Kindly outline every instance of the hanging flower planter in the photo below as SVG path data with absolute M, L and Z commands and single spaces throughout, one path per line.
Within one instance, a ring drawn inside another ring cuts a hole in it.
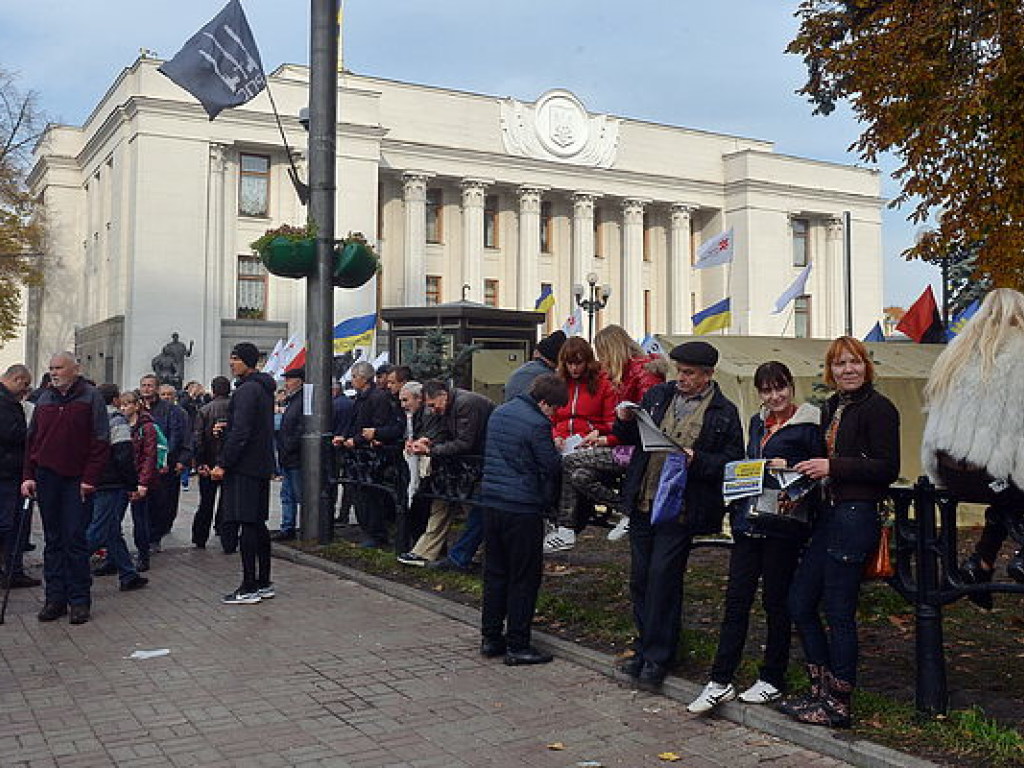
M 369 281 L 377 272 L 379 268 L 379 258 L 372 247 L 361 233 L 350 233 L 347 237 L 340 242 L 335 254 L 335 262 L 332 282 L 336 287 L 345 288 L 357 288 Z
M 269 230 L 250 245 L 261 258 L 264 265 L 270 273 L 281 277 L 296 278 L 306 277 L 314 272 L 316 267 L 316 227 L 311 222 L 302 228 L 286 224 Z

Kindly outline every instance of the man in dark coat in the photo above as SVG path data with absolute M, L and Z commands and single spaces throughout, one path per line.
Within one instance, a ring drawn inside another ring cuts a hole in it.
M 349 449 L 362 449 L 395 445 L 401 439 L 404 428 L 404 420 L 399 413 L 397 403 L 386 389 L 375 386 L 375 372 L 372 365 L 361 360 L 351 367 L 352 384 L 357 393 L 354 399 L 354 414 L 347 433 L 343 438 L 334 437 L 333 444 Z M 391 499 L 385 491 L 360 487 L 353 494 L 353 502 L 359 524 L 365 536 L 362 546 L 369 548 L 382 548 L 388 545 L 387 521 L 392 508 Z
M 20 588 L 40 586 L 41 580 L 26 575 L 23 564 L 23 549 L 28 537 L 30 522 L 24 517 L 19 489 L 23 469 L 26 437 L 28 428 L 25 411 L 22 402 L 29 391 L 31 383 L 31 373 L 25 365 L 18 364 L 10 366 L 0 378 L 0 551 L 2 555 L 3 587 Z M 19 531 L 23 532 L 21 538 L 17 541 Z
M 170 532 L 176 517 L 181 488 L 180 483 L 181 462 L 191 457 L 185 452 L 190 449 L 191 441 L 188 433 L 188 420 L 186 412 L 174 402 L 174 396 L 165 399 L 160 396 L 160 385 L 156 376 L 150 373 L 140 377 L 139 390 L 150 416 L 163 433 L 168 443 L 167 467 L 161 469 L 158 483 L 145 500 L 146 511 L 149 517 L 151 541 L 145 551 L 138 551 L 139 563 L 143 568 L 148 569 L 150 551 L 159 551 L 161 539 Z
M 234 346 L 229 357 L 230 370 L 239 382 L 229 402 L 228 419 L 224 438 L 217 464 L 211 471 L 211 479 L 223 482 L 224 506 L 224 524 L 237 524 L 240 529 L 239 544 L 243 574 L 241 586 L 221 599 L 225 604 L 253 604 L 275 596 L 271 578 L 270 536 L 266 524 L 269 514 L 270 481 L 275 469 L 274 450 L 274 404 L 275 382 L 270 376 L 257 370 L 259 351 L 252 343 L 242 342 Z
M 95 492 L 109 452 L 109 421 L 103 399 L 93 386 L 80 376 L 78 361 L 69 351 L 53 355 L 50 362 L 51 385 L 39 396 L 29 429 L 22 487 L 22 496 L 37 497 L 44 530 L 44 565 L 45 603 L 38 615 L 39 621 L 53 621 L 69 613 L 69 624 L 82 624 L 90 620 L 91 578 L 86 533 L 88 514 L 85 498 Z
M 534 378 L 529 394 L 523 394 L 497 408 L 489 419 L 486 441 L 481 503 L 484 509 L 484 538 L 486 553 L 484 568 L 481 628 L 482 635 L 481 654 L 487 657 L 505 656 L 506 665 L 549 663 L 553 657 L 530 646 L 530 630 L 542 577 L 544 522 L 545 510 L 556 498 L 561 459 L 553 441 L 550 419 L 556 409 L 568 403 L 566 382 L 552 373 Z
M 559 352 L 566 340 L 566 335 L 563 330 L 558 330 L 537 342 L 532 359 L 515 370 L 510 376 L 505 386 L 505 402 L 509 402 L 519 395 L 527 392 L 534 379 L 541 375 L 553 373 L 556 367 Z
M 231 384 L 225 376 L 217 376 L 211 382 L 212 400 L 199 408 L 196 416 L 193 433 L 194 455 L 199 481 L 199 504 L 193 520 L 192 541 L 197 548 L 204 549 L 209 538 L 212 524 L 221 541 L 222 548 L 227 555 L 237 550 L 237 529 L 233 526 L 223 526 L 223 494 L 219 494 L 221 503 L 217 504 L 219 485 L 210 478 L 210 471 L 217 461 L 227 422 Z
M 646 689 L 659 688 L 674 660 L 680 633 L 683 578 L 693 536 L 719 532 L 725 512 L 721 486 L 726 463 L 744 458 L 743 432 L 736 406 L 723 396 L 713 378 L 719 352 L 703 340 L 680 344 L 669 353 L 677 368 L 677 381 L 657 385 L 646 392 L 640 405 L 665 434 L 681 448 L 688 468 L 683 504 L 656 523 L 652 523 L 652 507 L 667 453 L 642 451 L 635 413 L 619 408 L 613 431 L 623 445 L 636 445 L 623 486 L 623 497 L 630 519 L 631 561 L 630 589 L 638 637 L 634 655 L 622 669 Z

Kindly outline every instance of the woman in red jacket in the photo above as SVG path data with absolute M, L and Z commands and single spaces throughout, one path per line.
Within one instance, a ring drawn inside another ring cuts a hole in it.
M 145 408 L 137 391 L 121 393 L 120 408 L 130 426 L 139 485 L 135 492 L 129 494 L 133 525 L 133 539 L 137 552 L 137 571 L 144 572 L 149 570 L 150 546 L 150 529 L 148 503 L 148 494 L 160 482 L 157 466 L 157 441 L 156 428 L 152 418 Z
M 607 376 L 602 370 L 589 343 L 581 337 L 572 337 L 565 342 L 559 353 L 557 372 L 567 383 L 569 403 L 557 410 L 552 418 L 556 446 L 564 452 L 562 489 L 555 528 L 545 536 L 545 553 L 570 549 L 575 545 L 576 503 L 576 490 L 567 479 L 578 462 L 594 448 L 615 445 L 617 441 L 611 433 L 617 399 Z
M 611 324 L 598 331 L 594 337 L 594 348 L 612 386 L 616 404 L 625 401 L 639 403 L 648 389 L 665 381 L 670 368 L 665 355 L 645 353 L 637 342 L 619 325 Z M 633 447 L 598 447 L 586 453 L 574 455 L 566 472 L 566 477 L 577 493 L 610 509 L 621 507 L 617 484 L 625 474 Z M 629 518 L 624 515 L 608 535 L 609 540 L 618 540 L 627 535 Z

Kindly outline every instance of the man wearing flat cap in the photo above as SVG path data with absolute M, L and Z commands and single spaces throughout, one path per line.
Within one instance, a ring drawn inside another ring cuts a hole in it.
M 554 373 L 559 353 L 566 340 L 566 336 L 563 330 L 558 330 L 537 342 L 532 359 L 514 371 L 510 376 L 505 387 L 505 402 L 509 402 L 521 394 L 527 394 L 534 379 L 541 375 Z
M 229 604 L 253 604 L 275 596 L 270 578 L 270 536 L 266 524 L 269 514 L 270 481 L 274 471 L 274 406 L 275 382 L 270 376 L 257 370 L 259 352 L 256 346 L 243 341 L 232 348 L 229 359 L 229 366 L 238 383 L 229 403 L 226 429 L 217 462 L 209 474 L 214 481 L 223 482 L 223 518 L 225 525 L 238 525 L 243 577 L 239 588 L 223 597 L 222 602 Z
M 305 373 L 304 368 L 297 368 L 284 371 L 284 408 L 280 424 L 275 436 L 278 460 L 283 475 L 280 493 L 282 514 L 280 530 L 272 534 L 272 540 L 285 541 L 295 539 L 299 507 L 301 503 L 301 443 L 303 431 L 302 393 Z
M 742 427 L 736 407 L 721 392 L 713 377 L 719 354 L 712 345 L 700 340 L 677 345 L 669 354 L 676 367 L 676 381 L 655 385 L 644 396 L 640 406 L 679 448 L 686 461 L 686 483 L 682 504 L 652 523 L 652 507 L 668 452 L 649 452 L 642 450 L 635 413 L 619 408 L 613 431 L 622 444 L 635 446 L 621 493 L 630 519 L 631 561 L 630 589 L 637 635 L 633 655 L 621 669 L 644 689 L 658 689 L 674 661 L 680 634 L 683 578 L 693 536 L 718 533 L 725 513 L 722 485 L 725 463 L 744 458 Z

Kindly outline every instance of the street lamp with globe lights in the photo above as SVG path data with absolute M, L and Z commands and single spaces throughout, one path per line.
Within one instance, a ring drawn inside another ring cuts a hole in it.
M 573 285 L 573 294 L 576 304 L 588 314 L 588 338 L 592 341 L 594 333 L 594 317 L 595 313 L 605 308 L 612 293 L 611 285 L 605 284 L 598 287 L 598 277 L 596 273 L 592 272 L 587 275 L 587 284 L 589 288 L 589 297 L 585 298 L 587 291 L 583 285 L 577 284 Z

